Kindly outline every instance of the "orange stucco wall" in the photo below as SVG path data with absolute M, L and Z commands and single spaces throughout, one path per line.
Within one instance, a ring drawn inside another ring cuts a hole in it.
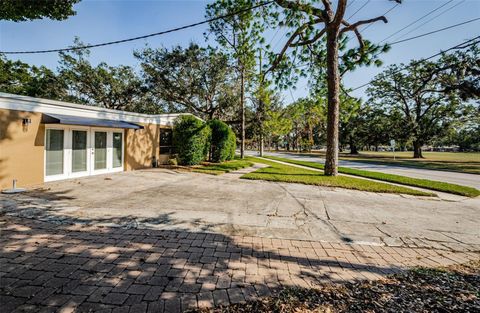
M 11 187 L 13 179 L 17 179 L 17 187 L 25 187 L 40 184 L 44 182 L 44 139 L 45 127 L 41 122 L 42 113 L 37 113 L 0 109 L 0 189 L 9 188 Z M 125 131 L 124 148 L 124 168 L 126 171 L 152 167 L 152 158 L 154 157 L 161 163 L 166 163 L 168 160 L 168 155 L 160 155 L 159 146 L 160 130 L 161 126 L 154 124 L 146 124 L 144 129 L 136 130 L 129 129 Z M 31 124 L 27 126 L 22 125 L 22 121 L 25 117 L 31 119 Z
M 36 184 L 43 183 L 44 171 L 44 127 L 41 123 L 41 113 L 26 112 L 11 110 L 0 109 L 0 189 L 11 187 L 13 179 L 17 179 L 17 186 L 24 187 Z M 22 126 L 22 121 L 25 117 L 31 119 L 31 124 L 27 126 Z
M 130 129 L 126 131 L 126 138 L 124 158 L 126 171 L 152 167 L 152 161 L 154 157 L 161 163 L 166 163 L 168 160 L 168 155 L 160 155 L 159 147 L 160 131 L 161 126 L 154 124 L 143 124 L 144 129 L 138 130 L 134 130 Z

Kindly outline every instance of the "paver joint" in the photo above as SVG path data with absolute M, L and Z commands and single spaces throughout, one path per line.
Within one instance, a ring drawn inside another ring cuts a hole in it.
M 178 312 L 191 308 L 239 303 L 271 294 L 281 287 L 294 285 L 304 287 L 312 287 L 319 283 L 371 279 L 376 279 L 412 266 L 444 266 L 480 258 L 476 252 L 453 252 L 431 249 L 399 248 L 252 237 L 234 236 L 186 231 L 145 230 L 56 224 L 2 215 L 0 219 L 0 305 L 2 312 L 31 311 L 86 312 L 100 310 L 108 312 Z

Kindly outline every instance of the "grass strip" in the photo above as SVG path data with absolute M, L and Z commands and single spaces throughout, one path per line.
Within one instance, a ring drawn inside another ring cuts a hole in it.
M 200 173 L 208 174 L 213 175 L 218 175 L 233 171 L 247 167 L 253 166 L 253 163 L 249 161 L 240 159 L 234 159 L 236 160 L 227 161 L 220 163 L 205 163 L 198 167 L 193 168 L 192 171 Z
M 269 166 L 241 176 L 242 179 L 262 180 L 282 182 L 299 183 L 310 185 L 326 186 L 373 192 L 385 193 L 406 194 L 420 196 L 435 196 L 435 194 L 422 191 L 416 190 L 401 186 L 397 186 L 380 182 L 371 181 L 358 178 L 343 176 L 326 176 L 317 171 L 305 169 L 259 158 L 249 157 L 248 160 L 259 163 L 265 164 Z
M 480 191 L 474 188 L 460 185 L 443 182 L 408 177 L 399 175 L 355 169 L 343 167 L 339 167 L 338 170 L 340 173 L 378 180 L 394 183 L 422 188 L 470 197 L 475 197 L 480 195 Z M 325 165 L 315 162 L 303 161 L 271 156 L 266 156 L 265 158 L 284 162 L 323 170 Z

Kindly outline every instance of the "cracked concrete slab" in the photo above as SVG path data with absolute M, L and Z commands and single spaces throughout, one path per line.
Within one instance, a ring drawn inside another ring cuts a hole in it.
M 393 194 L 382 194 L 306 185 L 244 180 L 227 176 L 214 176 L 196 173 L 187 173 L 164 169 L 152 169 L 139 171 L 89 177 L 67 181 L 47 183 L 41 189 L 31 190 L 25 194 L 0 196 L 1 213 L 64 223 L 70 222 L 103 225 L 114 225 L 131 228 L 182 229 L 241 235 L 252 235 L 272 238 L 327 241 L 396 246 L 440 247 L 447 250 L 452 249 L 480 251 L 480 198 L 449 201 L 439 199 L 432 201 L 422 197 L 405 197 Z

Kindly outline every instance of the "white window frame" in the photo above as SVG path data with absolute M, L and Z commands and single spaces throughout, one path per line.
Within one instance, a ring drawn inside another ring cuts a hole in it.
M 68 137 L 67 132 L 65 128 L 60 126 L 50 126 L 45 128 L 44 141 L 44 164 L 43 168 L 44 172 L 44 181 L 52 181 L 56 180 L 65 179 L 67 176 L 67 168 L 66 159 L 67 161 L 66 152 L 66 146 L 68 141 L 67 138 Z M 46 171 L 46 161 L 47 149 L 46 145 L 47 141 L 47 130 L 50 130 L 48 129 L 55 130 L 61 130 L 64 132 L 63 139 L 63 172 L 62 174 L 50 175 L 47 176 Z
M 87 176 L 91 175 L 91 163 L 89 159 L 91 157 L 90 128 L 83 126 L 71 126 L 68 131 L 69 135 L 68 141 L 69 157 L 69 163 L 70 161 L 69 167 L 68 178 L 73 178 Z M 78 172 L 74 172 L 72 167 L 73 163 L 73 131 L 86 131 L 87 139 L 86 155 L 87 161 L 87 167 L 86 171 Z
M 124 171 L 124 164 L 125 138 L 125 133 L 123 129 L 118 129 L 120 130 L 114 130 L 111 132 L 112 140 L 112 155 L 111 159 L 112 165 L 112 171 L 115 172 L 120 171 Z M 121 143 L 122 141 L 121 152 L 121 166 L 117 167 L 113 167 L 113 134 L 116 133 L 120 133 L 122 137 Z
M 65 179 L 110 173 L 120 172 L 124 171 L 124 166 L 125 134 L 124 129 L 118 128 L 106 128 L 70 125 L 49 124 L 45 125 L 44 146 L 44 181 L 47 182 Z M 53 175 L 46 176 L 46 138 L 48 129 L 64 130 L 64 138 L 63 169 L 63 174 Z M 72 140 L 74 130 L 87 132 L 87 171 L 79 172 L 72 172 Z M 94 136 L 95 132 L 107 132 L 107 166 L 105 169 L 97 170 L 94 169 Z M 113 133 L 122 133 L 122 158 L 120 167 L 113 168 Z

